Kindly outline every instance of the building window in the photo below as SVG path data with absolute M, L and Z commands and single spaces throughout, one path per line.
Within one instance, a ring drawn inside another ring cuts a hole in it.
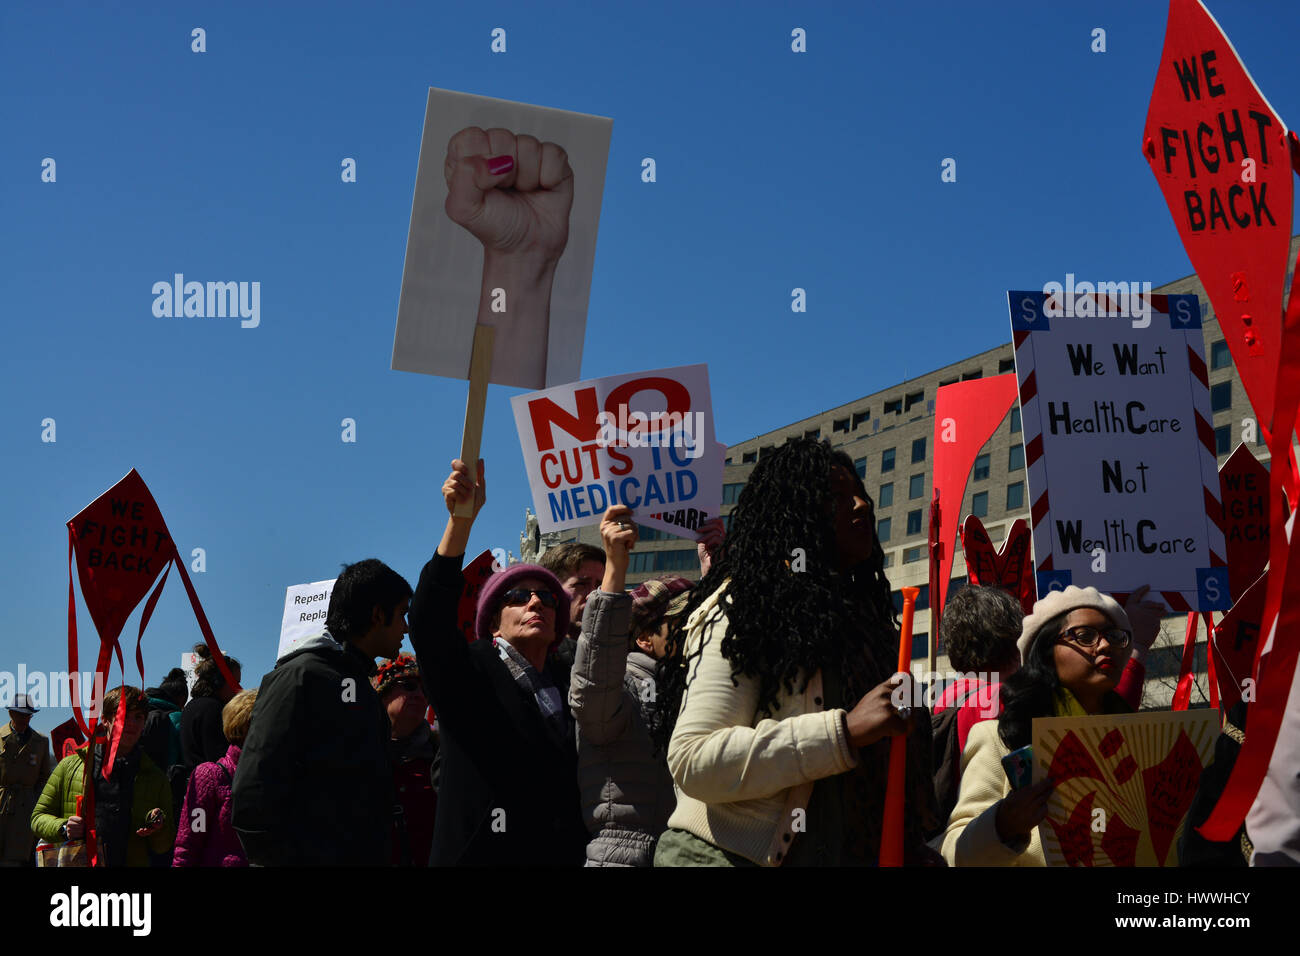
M 833 420 L 832 428 L 833 432 L 847 432 L 849 429 L 849 419 L 847 418 Z
M 865 479 L 867 466 L 867 459 L 863 457 L 854 460 L 855 471 L 859 477 Z
M 906 411 L 911 409 L 913 405 L 920 403 L 924 400 L 924 390 L 906 394 L 904 410 Z
M 1231 355 L 1230 350 L 1225 341 L 1219 341 L 1212 344 L 1211 349 L 1211 369 L 1215 370 L 1231 366 Z
M 724 461 L 724 465 L 732 465 L 733 461 L 732 457 L 726 457 Z
M 894 556 L 892 552 L 885 553 L 883 558 L 882 567 L 887 569 L 892 566 Z
M 1018 403 L 1013 406 L 1011 412 L 1010 433 L 1013 434 L 1021 432 L 1021 409 Z
M 1232 402 L 1231 394 L 1232 384 L 1230 380 L 1211 386 L 1210 391 L 1211 408 L 1212 412 L 1226 411 L 1230 409 Z
M 920 498 L 924 495 L 925 481 L 924 473 L 911 476 L 909 480 L 909 500 Z
M 986 517 L 988 512 L 988 491 L 976 493 L 972 498 L 972 509 L 971 513 L 975 516 L 981 518 Z
M 806 439 L 811 439 L 816 440 L 820 439 L 821 432 L 819 428 L 805 431 L 803 437 Z
M 912 644 L 912 659 L 915 660 L 927 657 L 928 651 L 928 632 L 913 633 Z
M 1021 509 L 1024 505 L 1024 482 L 1015 482 L 1007 486 L 1006 501 L 1006 509 L 1009 511 Z
M 742 456 L 742 464 L 749 464 L 754 463 L 757 459 L 757 452 L 745 452 Z
M 855 431 L 859 426 L 859 425 L 869 420 L 870 415 L 869 408 L 861 411 L 853 413 L 852 420 L 852 427 Z
M 927 439 L 923 437 L 913 440 L 912 447 L 911 462 L 914 464 L 924 462 L 926 457 L 926 445 Z
M 892 506 L 893 500 L 893 483 L 889 482 L 880 486 L 879 490 L 878 499 L 876 503 L 879 508 L 884 508 Z
M 723 524 L 724 530 L 729 533 L 731 529 L 732 513 L 725 514 L 721 518 Z
M 1231 443 L 1232 439 L 1232 425 L 1225 425 L 1215 429 L 1216 451 L 1216 455 L 1227 455 L 1232 449 Z
M 895 464 L 895 448 L 890 448 L 883 451 L 881 457 L 881 474 L 893 471 Z
M 878 521 L 877 534 L 878 539 L 882 542 L 886 542 L 890 539 L 891 533 L 891 518 L 883 518 Z
M 989 478 L 991 456 L 987 452 L 976 457 L 973 472 L 973 480 L 985 480 Z
M 914 563 L 923 560 L 925 550 L 925 546 L 921 545 L 904 549 L 902 563 Z
M 734 504 L 738 501 L 741 491 L 744 487 L 744 483 L 730 483 L 724 485 L 722 491 L 722 504 Z
M 964 372 L 962 375 L 962 381 L 976 380 L 982 378 L 982 369 L 976 369 L 976 370 Z
M 999 374 L 1003 374 L 1015 371 L 1015 359 L 1013 358 L 1000 360 L 999 365 Z
M 653 552 L 656 571 L 688 571 L 697 567 L 697 552 L 693 550 L 683 550 L 679 549 Z
M 901 399 L 897 399 L 895 400 L 884 402 L 884 414 L 888 415 L 889 414 L 901 415 L 903 409 Z
M 653 552 L 635 552 L 630 555 L 629 565 L 628 569 L 630 573 L 644 573 L 652 570 L 654 554 Z
M 1025 456 L 1024 447 L 1021 443 L 1009 447 L 1008 464 L 1008 472 L 1012 472 L 1023 469 L 1025 464 Z
M 955 384 L 960 380 L 956 378 L 949 379 L 940 381 L 939 386 L 940 388 L 954 384 Z
M 912 535 L 919 534 L 922 529 L 922 509 L 916 509 L 908 513 L 907 518 L 907 535 Z

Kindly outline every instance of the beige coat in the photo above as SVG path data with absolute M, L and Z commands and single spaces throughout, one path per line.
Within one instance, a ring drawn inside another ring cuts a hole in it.
M 702 656 L 690 660 L 686 689 L 666 758 L 677 790 L 677 806 L 667 825 L 685 830 L 718 847 L 765 866 L 780 866 L 799 826 L 799 810 L 806 810 L 816 780 L 846 772 L 858 764 L 845 730 L 845 710 L 824 708 L 821 672 L 812 677 L 803 693 L 779 694 L 775 713 L 757 713 L 759 681 L 740 675 L 733 687 L 731 666 L 719 649 L 728 623 L 723 613 L 703 624 L 720 599 L 720 588 L 689 618 L 684 650 L 689 658 L 707 637 Z
M 1012 846 L 1005 845 L 998 836 L 995 821 L 998 805 L 1010 792 L 1010 783 L 1000 762 L 1010 751 L 998 735 L 998 720 L 988 720 L 975 724 L 971 729 L 963 755 L 960 793 L 942 841 L 942 854 L 950 866 L 1045 866 L 1046 862 L 1040 839 L 1039 828 L 1035 827 L 1028 842 Z
M 24 863 L 32 861 L 35 841 L 30 826 L 30 819 L 37 799 L 51 773 L 51 758 L 48 738 L 33 730 L 25 743 L 20 744 L 11 723 L 6 723 L 0 730 L 0 864 Z

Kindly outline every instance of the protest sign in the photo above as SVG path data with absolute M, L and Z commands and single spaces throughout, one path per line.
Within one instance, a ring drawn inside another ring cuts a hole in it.
M 1267 572 L 1263 572 L 1234 602 L 1212 633 L 1210 647 L 1213 657 L 1218 690 L 1223 710 L 1228 711 L 1241 699 L 1250 686 L 1256 654 L 1267 586 Z
M 1233 453 L 1220 468 L 1220 483 L 1224 517 L 1225 542 L 1232 598 L 1234 602 L 1251 586 L 1267 564 L 1270 538 L 1268 501 L 1269 471 L 1243 443 Z
M 187 683 L 187 689 L 192 692 L 193 687 L 197 679 L 197 667 L 199 662 L 199 658 L 197 654 L 193 652 L 181 653 L 181 667 L 185 675 Z
M 320 634 L 326 627 L 331 593 L 336 579 L 292 586 L 286 589 L 285 604 L 276 660 L 283 657 L 302 641 Z
M 961 527 L 961 540 L 966 562 L 969 586 L 996 586 L 1008 592 L 1019 601 L 1026 615 L 1030 614 L 1036 599 L 1033 572 L 1030 533 L 1028 526 L 1021 518 L 1013 522 L 1001 548 L 995 551 L 981 520 L 973 515 L 966 518 Z
M 1217 709 L 1078 717 L 1034 718 L 1032 732 L 1035 784 L 1050 776 L 1056 787 L 1048 803 L 1048 816 L 1038 830 L 1048 865 L 1085 866 L 1177 866 L 1177 842 L 1204 767 L 1210 762 L 1220 727 Z
M 478 636 L 475 628 L 478 598 L 481 591 L 492 574 L 503 569 L 496 561 L 491 550 L 485 550 L 463 568 L 464 587 L 458 603 L 457 619 L 459 627 L 468 642 L 472 643 Z
M 408 236 L 391 365 L 393 369 L 467 379 L 476 324 L 495 328 L 490 370 L 490 382 L 534 389 L 571 381 L 580 373 L 588 300 L 612 124 L 611 119 L 439 89 L 429 89 Z
M 1222 526 L 1222 513 L 1199 310 L 1195 296 L 1133 296 L 1146 313 L 1144 322 L 1119 316 L 1108 297 L 1085 292 L 1067 296 L 1030 291 L 1008 293 L 1019 383 L 1039 595 L 1071 584 L 1092 585 L 1121 598 L 1144 584 L 1173 611 L 1227 609 L 1230 598 Z
M 931 633 L 937 634 L 952 567 L 952 553 L 960 520 L 961 507 L 970 473 L 980 449 L 985 445 L 1016 399 L 1016 381 L 1014 375 L 1008 374 L 986 379 L 978 379 L 941 386 L 936 393 L 935 413 L 933 493 L 929 538 L 931 556 L 929 589 L 932 613 Z M 935 642 L 931 641 L 930 667 L 933 671 Z
M 620 503 L 632 508 L 636 522 L 690 538 L 702 523 L 721 513 L 721 447 L 715 442 L 707 366 L 696 365 L 612 376 L 569 384 L 511 398 L 540 530 L 546 532 L 598 522 L 606 508 Z
M 1198 0 L 1171 0 L 1164 43 L 1144 129 L 1143 151 L 1163 193 L 1187 253 L 1212 304 L 1252 406 L 1265 429 L 1271 428 L 1280 353 L 1283 295 L 1291 228 L 1293 181 L 1284 125 L 1255 84 L 1215 19 Z

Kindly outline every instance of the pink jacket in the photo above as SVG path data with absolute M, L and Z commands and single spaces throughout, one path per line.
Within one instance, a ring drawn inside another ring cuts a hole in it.
M 239 746 L 232 744 L 220 761 L 199 764 L 191 774 L 180 818 L 173 859 L 173 867 L 228 867 L 249 865 L 242 845 L 231 823 L 231 800 L 232 786 L 241 751 Z

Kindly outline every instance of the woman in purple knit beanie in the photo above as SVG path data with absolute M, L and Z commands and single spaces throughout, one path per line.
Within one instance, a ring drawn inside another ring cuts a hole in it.
M 173 867 L 226 867 L 249 866 L 244 849 L 231 823 L 231 800 L 232 786 L 242 747 L 247 735 L 257 691 L 245 690 L 231 697 L 222 710 L 223 731 L 230 744 L 227 751 L 219 760 L 198 765 L 190 777 L 180 818 L 173 858 Z

